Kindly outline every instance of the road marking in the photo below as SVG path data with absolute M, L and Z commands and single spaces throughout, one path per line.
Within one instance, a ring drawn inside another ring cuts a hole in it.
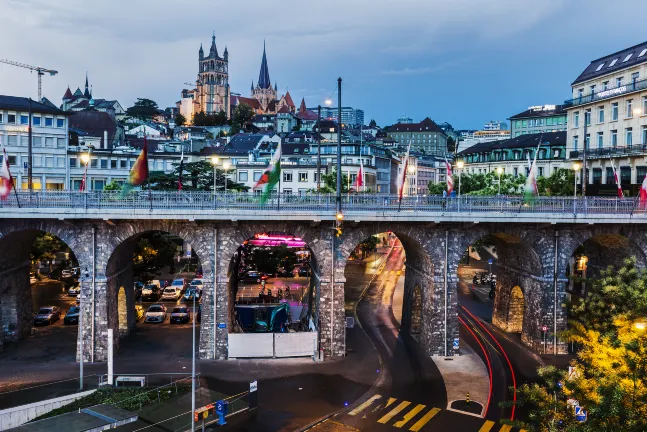
M 393 424 L 396 428 L 400 428 L 402 427 L 408 422 L 412 419 L 421 411 L 427 406 L 425 405 L 419 404 L 411 410 L 406 414 L 404 415 L 403 419 Z
M 423 428 L 437 413 L 441 411 L 439 408 L 433 408 L 428 412 L 409 429 L 411 431 L 416 432 Z
M 401 403 L 388 413 L 378 420 L 378 423 L 385 424 L 402 411 L 409 405 L 412 403 L 408 401 L 406 401 L 401 402 Z
M 509 432 L 512 428 L 512 426 L 508 425 L 503 425 L 499 431 L 500 432 Z
M 398 399 L 390 397 L 392 398 L 389 398 L 385 407 L 386 408 L 387 408 L 395 402 Z
M 368 407 L 375 401 L 381 398 L 382 398 L 382 396 L 378 394 L 373 396 L 363 403 L 351 411 L 350 410 L 349 415 L 354 416 L 356 415 Z
M 495 422 L 491 421 L 486 421 L 479 430 L 478 432 L 489 432 L 495 424 Z

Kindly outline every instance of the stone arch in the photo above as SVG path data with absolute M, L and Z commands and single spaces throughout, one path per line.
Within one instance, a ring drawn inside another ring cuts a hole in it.
M 524 293 L 519 285 L 514 285 L 506 295 L 509 299 L 505 319 L 500 319 L 498 314 L 493 314 L 493 324 L 507 332 L 512 333 L 522 333 L 523 327 L 523 320 L 525 309 Z M 501 291 L 499 295 L 503 294 Z

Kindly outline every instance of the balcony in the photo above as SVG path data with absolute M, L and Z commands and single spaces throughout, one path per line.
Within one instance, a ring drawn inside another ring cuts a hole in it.
M 622 95 L 636 91 L 647 89 L 647 79 L 632 82 L 622 86 L 605 90 L 595 93 L 571 99 L 564 102 L 565 107 L 567 108 L 613 98 L 617 96 Z
M 647 144 L 636 144 L 636 145 L 620 147 L 611 147 L 591 149 L 587 149 L 587 159 L 605 158 L 614 157 L 634 156 L 647 155 Z M 581 160 L 583 156 L 583 151 L 569 151 L 569 159 Z

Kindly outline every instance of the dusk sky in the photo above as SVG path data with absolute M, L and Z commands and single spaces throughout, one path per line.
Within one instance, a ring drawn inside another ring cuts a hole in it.
M 87 70 L 95 98 L 117 99 L 126 109 L 140 96 L 156 100 L 161 108 L 175 105 L 185 82 L 195 82 L 198 68 L 197 57 L 201 41 L 208 52 L 214 30 L 220 55 L 228 47 L 231 91 L 248 96 L 251 82 L 257 80 L 265 38 L 271 82 L 277 81 L 280 95 L 288 88 L 297 106 L 303 96 L 310 107 L 322 103 L 335 90 L 337 77 L 343 77 L 343 105 L 364 109 L 367 123 L 372 117 L 381 125 L 393 124 L 403 114 L 418 121 L 428 116 L 439 123 L 447 121 L 457 129 L 482 127 L 488 120 L 503 120 L 534 105 L 561 103 L 570 96 L 570 84 L 592 60 L 646 40 L 647 1 L 555 0 L 330 0 L 326 1 L 280 0 L 271 1 L 159 0 L 110 1 L 102 0 L 0 0 L 0 58 L 58 70 L 58 76 L 43 76 L 43 94 L 58 105 L 68 83 L 73 91 L 83 86 Z M 27 70 L 0 63 L 0 94 L 37 98 L 37 76 Z

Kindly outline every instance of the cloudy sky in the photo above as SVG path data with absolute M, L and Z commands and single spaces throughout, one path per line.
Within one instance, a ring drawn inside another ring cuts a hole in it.
M 0 58 L 58 70 L 58 76 L 43 78 L 43 94 L 58 105 L 67 86 L 82 88 L 87 70 L 96 98 L 118 99 L 125 108 L 138 97 L 154 98 L 162 108 L 176 103 L 184 82 L 194 82 L 197 72 L 197 54 L 201 41 L 208 51 L 213 30 L 220 54 L 228 46 L 231 90 L 247 95 L 252 80 L 257 81 L 264 38 L 267 44 L 270 77 L 283 94 L 288 88 L 297 105 L 303 96 L 310 107 L 323 102 L 336 88 L 336 78 L 343 77 L 343 104 L 364 109 L 367 120 L 374 118 L 382 125 L 394 123 L 403 114 L 418 120 L 428 116 L 438 122 L 448 121 L 456 128 L 479 128 L 488 120 L 504 119 L 533 105 L 560 103 L 570 95 L 570 84 L 591 60 L 644 41 L 647 35 L 644 24 L 647 2 L 639 0 L 485 0 L 339 0 L 317 1 L 289 0 L 91 0 L 0 0 Z M 27 70 L 0 64 L 0 94 L 37 97 L 37 77 Z

